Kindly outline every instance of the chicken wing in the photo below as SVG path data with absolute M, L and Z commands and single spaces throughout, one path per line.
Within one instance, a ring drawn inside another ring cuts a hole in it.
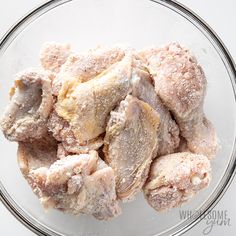
M 42 46 L 39 57 L 40 57 L 40 61 L 41 65 L 45 70 L 49 70 L 52 72 L 57 73 L 59 72 L 61 67 L 66 61 L 68 57 L 71 53 L 70 46 L 69 44 L 64 44 L 53 42 L 47 42 Z
M 42 166 L 36 169 L 30 170 L 27 176 L 29 182 L 33 190 L 38 196 L 44 207 L 48 209 L 53 208 L 76 215 L 83 214 L 87 214 L 92 215 L 98 219 L 103 220 L 107 220 L 120 214 L 121 211 L 116 200 L 115 183 L 114 173 L 111 167 L 108 167 L 99 157 L 96 151 L 92 151 L 88 154 L 86 154 L 67 156 L 60 160 L 58 160 L 48 167 L 49 166 Z M 28 154 L 24 158 L 28 159 Z
M 176 123 L 172 118 L 170 113 L 167 108 L 163 105 L 152 84 L 152 81 L 148 72 L 143 69 L 138 67 L 134 67 L 132 74 L 132 95 L 145 102 L 149 104 L 160 116 L 160 124 L 158 130 L 158 151 L 157 156 L 160 156 L 171 153 L 178 147 L 179 143 L 179 129 Z
M 111 112 L 111 116 L 106 129 L 106 135 L 104 141 L 105 145 L 104 149 L 105 157 L 105 161 L 113 168 L 116 179 L 116 189 L 118 198 L 124 200 L 132 200 L 137 192 L 139 192 L 143 185 L 147 177 L 150 165 L 157 152 L 158 145 L 157 134 L 157 129 L 159 125 L 159 116 L 147 103 L 143 102 L 132 96 L 128 95 L 126 99 L 121 102 L 119 108 L 115 111 Z
M 206 155 L 210 158 L 216 155 L 217 147 L 217 140 L 215 131 L 211 123 L 206 118 L 203 111 L 203 103 L 206 87 L 206 81 L 205 76 L 201 68 L 197 63 L 196 59 L 192 56 L 188 50 L 176 43 L 172 43 L 165 47 L 157 49 L 152 49 L 142 52 L 141 54 L 146 60 L 148 68 L 155 81 L 155 89 L 166 107 L 172 112 L 179 126 L 182 136 L 186 139 L 188 147 L 192 152 Z
M 206 156 L 197 154 L 193 154 L 188 152 L 181 153 L 176 153 L 168 155 L 155 159 L 151 166 L 149 177 L 143 189 L 145 197 L 150 205 L 156 210 L 159 211 L 167 210 L 171 208 L 179 206 L 183 203 L 187 201 L 195 195 L 195 194 L 208 185 L 211 179 L 211 169 L 210 162 Z
M 63 84 L 63 89 L 59 92 L 58 101 L 56 105 L 56 110 L 57 114 L 68 122 L 74 135 L 80 144 L 96 138 L 100 135 L 105 132 L 106 124 L 109 114 L 121 100 L 123 100 L 130 89 L 131 65 L 131 56 L 127 56 L 122 60 L 92 80 L 82 83 L 81 83 L 74 87 L 74 84 L 68 83 L 66 88 Z
M 51 110 L 53 104 L 53 100 L 51 90 L 51 82 L 50 75 L 40 70 L 34 69 L 29 69 L 18 74 L 14 86 L 11 90 L 10 94 L 12 97 L 10 103 L 5 112 L 1 120 L 1 127 L 6 138 L 12 141 L 24 141 L 43 138 L 47 131 L 46 123 Z
M 94 78 L 115 63 L 121 60 L 125 56 L 125 52 L 122 48 L 117 46 L 117 47 L 108 48 L 104 47 L 99 47 L 82 54 L 73 54 L 69 56 L 66 62 L 62 67 L 60 73 L 56 77 L 53 82 L 53 94 L 58 95 L 63 83 L 67 83 L 69 81 L 73 81 L 74 84 L 87 81 Z

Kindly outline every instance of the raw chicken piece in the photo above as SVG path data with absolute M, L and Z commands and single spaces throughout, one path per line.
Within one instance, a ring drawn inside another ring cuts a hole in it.
M 71 52 L 70 45 L 68 44 L 64 44 L 53 42 L 46 42 L 42 47 L 40 53 L 40 62 L 42 66 L 45 70 L 49 70 L 52 72 L 57 73 L 59 72 L 61 67 L 66 61 Z
M 80 84 L 76 86 L 73 84 L 68 83 L 66 88 L 64 83 L 58 97 L 58 101 L 56 105 L 56 111 L 60 117 L 68 121 L 71 130 L 79 143 L 85 143 L 96 138 L 100 135 L 105 132 L 106 124 L 109 114 L 121 100 L 125 98 L 130 89 L 131 65 L 131 56 L 126 56 L 123 60 L 114 65 L 92 80 Z
M 105 161 L 113 168 L 116 179 L 116 189 L 118 198 L 124 200 L 132 200 L 137 192 L 139 192 L 148 176 L 149 168 L 153 158 L 156 156 L 158 146 L 157 133 L 157 129 L 159 125 L 159 115 L 146 103 L 130 95 L 128 95 L 126 99 L 120 103 L 119 109 L 111 112 L 111 116 L 106 129 L 106 135 L 104 141 L 105 145 L 104 149 L 105 157 Z
M 64 157 L 64 158 L 53 163 L 50 167 L 46 166 L 30 170 L 27 177 L 30 184 L 35 194 L 37 194 L 43 205 L 46 209 L 54 208 L 59 210 L 77 215 L 82 214 L 90 214 L 101 220 L 107 220 L 120 214 L 120 210 L 116 198 L 114 173 L 111 167 L 108 167 L 99 157 L 96 151 L 92 151 L 88 154 L 75 155 Z M 28 155 L 23 157 L 27 159 Z
M 28 69 L 18 74 L 15 83 L 14 87 L 11 89 L 10 94 L 12 96 L 11 101 L 5 112 L 1 121 L 1 127 L 3 131 L 6 138 L 12 141 L 24 141 L 43 138 L 42 137 L 46 134 L 47 130 L 46 126 L 47 120 L 52 108 L 53 100 L 51 90 L 51 82 L 50 75 L 40 70 L 34 69 Z
M 61 88 L 62 84 L 71 81 L 71 83 L 77 84 L 81 82 L 85 82 L 92 79 L 115 63 L 121 60 L 125 55 L 125 50 L 120 47 L 115 47 L 109 48 L 103 47 L 99 47 L 92 50 L 90 50 L 86 53 L 82 54 L 78 54 L 69 56 L 66 62 L 62 67 L 60 72 L 57 76 L 53 82 L 53 94 L 58 95 Z
M 156 210 L 159 211 L 167 210 L 171 208 L 176 207 L 187 201 L 195 195 L 195 194 L 208 185 L 211 179 L 211 171 L 210 162 L 206 156 L 202 155 L 194 154 L 187 152 L 181 153 L 176 153 L 160 157 L 155 160 L 152 164 L 148 179 L 143 189 L 145 197 L 150 205 Z
M 171 153 L 178 147 L 179 143 L 179 129 L 175 121 L 171 117 L 170 113 L 162 103 L 160 99 L 156 93 L 150 77 L 149 73 L 142 69 L 138 67 L 134 67 L 132 75 L 132 95 L 145 102 L 149 104 L 160 116 L 160 124 L 158 130 L 158 151 L 157 156 L 160 156 Z
M 50 135 L 48 134 L 44 134 L 46 135 L 39 140 L 37 140 L 30 142 L 19 142 L 17 154 L 18 159 L 18 163 L 22 173 L 27 180 L 28 180 L 28 175 L 30 171 L 37 169 L 41 167 L 48 167 L 52 164 L 57 160 L 57 143 L 55 139 Z
M 148 69 L 155 80 L 155 90 L 162 100 L 164 104 L 173 114 L 179 126 L 182 136 L 186 139 L 188 147 L 192 152 L 206 155 L 211 159 L 216 154 L 218 145 L 215 131 L 211 123 L 206 118 L 203 111 L 203 103 L 206 87 L 206 80 L 203 72 L 201 68 L 197 63 L 196 59 L 192 56 L 188 50 L 176 43 L 172 43 L 165 47 L 161 48 L 147 50 L 140 54 L 146 59 Z
M 50 130 L 57 141 L 61 142 L 60 148 L 58 151 L 58 155 L 62 158 L 64 154 L 63 153 L 63 152 L 68 153 L 78 153 L 76 154 L 86 153 L 91 150 L 96 150 L 103 145 L 103 137 L 101 136 L 97 137 L 97 138 L 83 143 L 79 143 L 74 134 L 68 122 L 59 116 L 58 115 L 55 110 L 53 110 L 49 118 L 47 126 L 48 126 L 49 132 Z

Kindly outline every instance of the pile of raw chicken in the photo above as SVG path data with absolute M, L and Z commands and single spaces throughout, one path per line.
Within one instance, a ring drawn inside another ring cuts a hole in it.
M 101 220 L 113 218 L 121 213 L 119 202 L 133 200 L 138 193 L 142 191 L 149 205 L 158 211 L 166 210 L 180 205 L 209 184 L 211 177 L 210 159 L 217 155 L 217 139 L 214 128 L 203 112 L 203 103 L 207 84 L 203 71 L 189 51 L 175 42 L 159 48 L 150 48 L 140 51 L 120 46 L 96 48 L 83 53 L 73 53 L 68 44 L 46 43 L 42 48 L 40 54 L 40 68 L 27 69 L 16 76 L 14 85 L 10 92 L 11 101 L 1 120 L 1 127 L 7 139 L 18 142 L 18 161 L 22 173 L 45 208 L 53 208 L 76 215 L 89 214 Z

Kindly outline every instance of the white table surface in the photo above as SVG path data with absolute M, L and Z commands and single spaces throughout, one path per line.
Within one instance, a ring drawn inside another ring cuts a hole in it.
M 227 47 L 236 62 L 236 29 L 235 25 L 236 19 L 236 0 L 227 0 L 223 1 L 217 0 L 201 0 L 203 1 L 195 0 L 178 0 L 182 3 L 189 7 L 209 24 L 221 38 Z M 39 4 L 43 2 L 42 0 L 0 0 L 0 38 L 8 30 L 11 25 L 23 15 Z M 229 218 L 230 218 L 230 226 L 214 226 L 208 235 L 226 235 L 231 236 L 236 234 L 236 209 L 235 205 L 236 189 L 236 179 L 235 179 L 224 196 L 215 208 L 215 210 L 224 211 L 226 210 Z M 31 236 L 35 235 L 13 217 L 4 206 L 0 202 L 0 236 L 13 236 L 17 235 L 22 236 Z M 206 227 L 206 220 L 204 220 L 184 235 L 189 236 L 194 236 L 203 235 L 203 231 Z

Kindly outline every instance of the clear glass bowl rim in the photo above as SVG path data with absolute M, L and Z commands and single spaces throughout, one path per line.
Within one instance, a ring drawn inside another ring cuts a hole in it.
M 174 11 L 184 17 L 196 26 L 204 34 L 203 29 L 208 35 L 215 44 L 219 47 L 224 58 L 228 65 L 227 69 L 231 71 L 233 79 L 233 81 L 231 77 L 232 88 L 233 86 L 235 101 L 236 99 L 236 66 L 234 61 L 232 57 L 224 44 L 219 37 L 209 25 L 195 13 L 187 7 L 180 3 L 174 0 L 147 0 L 164 6 Z M 58 6 L 74 0 L 51 0 L 40 5 L 21 18 L 19 21 L 14 24 L 0 40 L 0 57 L 2 53 L 3 54 L 7 47 L 21 31 L 23 27 L 24 28 L 33 21 L 48 11 Z M 223 175 L 225 176 L 221 179 L 224 179 L 223 184 L 220 189 L 210 202 L 205 209 L 195 216 L 191 217 L 191 219 L 182 229 L 180 226 L 178 230 L 170 235 L 181 235 L 189 230 L 198 223 L 199 223 L 204 215 L 212 210 L 224 195 L 231 183 L 236 173 L 236 140 L 234 140 L 234 145 L 231 157 L 231 160 L 227 168 L 227 176 Z M 0 182 L 0 200 L 5 206 L 15 217 L 19 221 L 23 224 L 29 229 L 38 235 L 45 236 L 62 236 L 62 235 L 40 224 L 29 217 L 27 215 L 24 211 L 16 208 L 16 203 L 10 200 L 11 198 L 5 189 L 1 181 Z

